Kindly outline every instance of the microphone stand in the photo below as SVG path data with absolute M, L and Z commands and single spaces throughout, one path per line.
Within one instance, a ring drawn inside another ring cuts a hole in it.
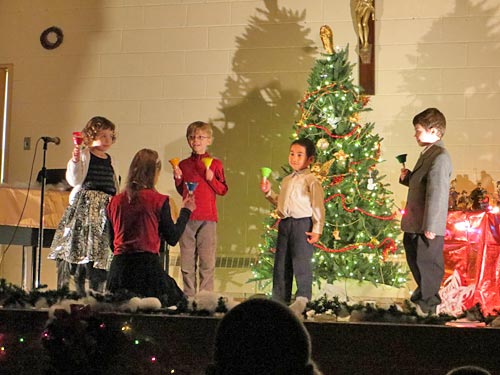
M 32 257 L 37 260 L 33 264 L 33 287 L 36 288 L 40 287 L 41 267 L 41 260 L 43 244 L 43 227 L 44 205 L 44 200 L 46 180 L 46 157 L 48 140 L 42 138 L 44 142 L 43 147 L 43 159 L 41 173 L 41 184 L 40 207 L 40 216 L 38 238 L 38 247 L 36 248 L 34 247 L 32 251 Z

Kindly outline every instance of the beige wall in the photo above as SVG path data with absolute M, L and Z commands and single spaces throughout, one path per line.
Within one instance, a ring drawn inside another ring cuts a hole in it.
M 304 93 L 307 75 L 321 44 L 318 33 L 321 25 L 327 23 L 333 28 L 335 45 L 351 44 L 351 62 L 358 62 L 355 51 L 356 39 L 348 0 L 281 1 L 193 0 L 38 0 L 0 0 L 0 64 L 14 63 L 14 77 L 9 160 L 9 184 L 27 183 L 34 151 L 22 151 L 23 137 L 30 136 L 33 142 L 42 135 L 61 136 L 62 145 L 49 145 L 47 164 L 49 168 L 64 167 L 71 151 L 71 132 L 80 129 L 92 115 L 107 116 L 117 124 L 119 137 L 111 152 L 123 178 L 132 155 L 142 147 L 157 149 L 165 162 L 173 156 L 186 157 L 189 152 L 184 136 L 185 126 L 195 120 L 211 120 L 217 127 L 212 153 L 224 161 L 230 191 L 220 200 L 219 255 L 237 257 L 255 255 L 262 231 L 262 220 L 269 208 L 258 189 L 258 168 L 266 164 L 276 170 L 286 161 L 288 139 L 296 114 L 296 103 Z M 395 183 L 400 167 L 393 156 L 408 152 L 408 165 L 413 166 L 419 151 L 412 137 L 411 119 L 415 113 L 429 106 L 440 107 L 448 118 L 449 127 L 445 141 L 451 152 L 460 188 L 471 188 L 479 178 L 500 180 L 498 137 L 500 58 L 500 1 L 458 0 L 376 0 L 376 93 L 371 102 L 373 110 L 362 120 L 376 122 L 375 130 L 383 136 L 383 156 L 387 161 L 380 166 L 392 185 L 398 204 L 405 199 L 405 191 Z M 231 292 L 253 292 L 253 286 L 245 284 L 249 271 L 220 269 L 218 289 Z M 54 24 L 64 30 L 64 43 L 57 50 L 45 51 L 39 44 L 39 33 Z M 0 272 L 5 277 L 19 284 L 19 251 L 14 248 L 9 251 Z M 167 166 L 160 180 L 159 189 L 179 200 L 173 189 L 172 176 Z M 46 265 L 42 281 L 54 286 L 53 267 Z M 35 166 L 42 165 L 38 150 Z

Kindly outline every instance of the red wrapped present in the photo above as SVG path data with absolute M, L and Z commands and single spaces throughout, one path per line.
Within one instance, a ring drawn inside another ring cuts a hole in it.
M 496 314 L 495 310 L 500 310 L 500 215 L 483 211 L 451 211 L 448 215 L 444 249 L 445 273 L 440 294 L 443 301 L 439 311 L 457 315 L 464 309 L 468 309 L 480 302 L 484 314 Z

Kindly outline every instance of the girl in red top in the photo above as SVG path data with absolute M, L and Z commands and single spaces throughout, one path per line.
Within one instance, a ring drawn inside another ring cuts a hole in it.
M 130 166 L 125 191 L 112 198 L 107 209 L 108 217 L 111 223 L 114 252 L 114 256 L 110 268 L 107 287 L 110 292 L 125 291 L 131 292 L 144 297 L 156 297 L 161 299 L 164 305 L 174 305 L 184 297 L 174 280 L 163 271 L 159 260 L 160 234 L 169 245 L 175 245 L 178 241 L 192 212 L 195 208 L 194 198 L 190 195 L 185 199 L 177 223 L 173 222 L 171 215 L 168 196 L 158 193 L 155 188 L 161 168 L 161 164 L 157 152 L 149 149 L 141 149 L 135 156 Z

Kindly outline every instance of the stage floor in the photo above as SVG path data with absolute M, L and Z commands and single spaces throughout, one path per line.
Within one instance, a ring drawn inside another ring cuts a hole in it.
M 451 368 L 461 365 L 479 365 L 489 370 L 493 374 L 500 374 L 500 362 L 498 358 L 498 344 L 500 337 L 500 328 L 462 328 L 442 326 L 369 323 L 323 323 L 306 321 L 305 325 L 311 334 L 314 360 L 325 375 L 406 374 L 444 375 Z M 126 330 L 131 340 L 146 343 L 155 353 L 155 358 L 162 367 L 162 374 L 165 370 L 177 374 L 203 374 L 205 368 L 211 359 L 211 349 L 216 327 L 220 318 L 149 314 L 100 313 L 96 316 L 101 326 L 114 331 Z M 48 316 L 47 311 L 31 310 L 0 309 L 0 346 L 4 348 L 3 357 L 0 352 L 0 366 L 2 374 L 42 374 L 42 369 L 38 369 L 32 356 L 43 353 L 42 338 Z

